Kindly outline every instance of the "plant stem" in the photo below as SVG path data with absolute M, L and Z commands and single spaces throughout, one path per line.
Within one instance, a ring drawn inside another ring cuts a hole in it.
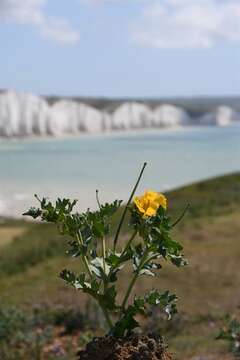
M 137 230 L 136 230 L 131 237 L 125 247 L 120 257 L 116 263 L 111 269 L 108 276 L 109 279 L 112 274 L 112 273 L 117 267 L 121 262 L 122 259 L 127 251 L 131 245 L 132 241 L 133 241 L 137 234 Z
M 102 250 L 103 264 L 103 268 L 105 275 L 106 273 L 106 259 L 105 261 L 106 257 L 106 246 L 105 237 L 102 237 Z
M 101 308 L 105 317 L 107 323 L 110 329 L 113 327 L 113 324 L 106 308 L 99 302 L 99 305 Z M 84 255 L 82 255 L 82 258 L 85 266 L 90 277 L 91 279 L 92 277 L 92 272 L 89 266 L 88 260 L 86 256 Z M 83 246 L 83 241 L 82 236 L 80 230 L 77 234 L 77 239 L 80 246 Z M 105 254 L 105 238 L 103 238 L 103 253 Z M 104 258 L 104 263 L 105 261 L 105 256 L 104 254 L 103 260 Z M 105 287 L 105 284 L 104 285 Z
M 104 270 L 105 277 L 103 280 L 103 292 L 105 295 L 106 289 L 107 291 L 107 287 L 106 272 L 106 244 L 105 237 L 102 237 L 102 248 L 103 266 L 103 272 Z M 110 329 L 113 327 L 113 323 L 112 322 L 109 314 L 107 310 L 104 306 L 100 304 L 101 308 L 106 319 L 106 321 Z
M 120 259 L 121 261 L 123 257 L 131 245 L 133 241 L 136 236 L 138 231 L 136 229 L 135 231 L 129 240 L 124 249 L 119 259 L 119 263 L 120 261 Z
M 185 208 L 180 216 L 171 226 L 172 228 L 176 226 L 183 218 L 188 210 L 190 206 L 190 204 L 187 204 Z
M 92 272 L 89 266 L 88 260 L 86 256 L 84 255 L 82 255 L 83 262 L 90 277 L 91 279 L 92 277 Z M 83 242 L 82 236 L 80 231 L 78 231 L 76 235 L 77 237 L 78 242 L 81 247 L 84 245 Z
M 141 170 L 140 174 L 134 187 L 129 198 L 124 210 L 118 226 L 116 234 L 114 240 L 114 251 L 116 250 L 116 246 L 118 241 L 119 234 L 125 218 L 128 208 L 130 204 L 138 186 L 144 171 L 147 164 L 146 162 L 145 162 Z
M 132 290 L 135 283 L 138 277 L 140 271 L 145 264 L 146 259 L 148 255 L 148 249 L 146 249 L 146 251 L 143 255 L 142 259 L 130 283 L 125 296 L 121 306 L 124 310 L 125 307 Z
M 96 199 L 99 209 L 101 209 L 101 205 L 99 199 L 99 192 L 100 191 L 96 190 Z
M 138 272 L 136 272 L 128 288 L 125 296 L 121 307 L 124 309 L 125 307 L 131 292 L 136 281 L 138 276 Z
M 105 317 L 107 323 L 109 327 L 110 330 L 113 326 L 112 320 L 111 319 L 108 313 L 108 312 L 105 307 L 100 304 L 99 304 Z

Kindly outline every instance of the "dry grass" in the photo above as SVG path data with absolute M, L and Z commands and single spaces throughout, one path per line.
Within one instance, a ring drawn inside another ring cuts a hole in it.
M 13 241 L 16 237 L 18 237 L 22 236 L 26 232 L 27 228 L 20 226 L 22 227 L 8 227 L 10 226 L 6 227 L 0 228 L 0 248 L 8 244 Z

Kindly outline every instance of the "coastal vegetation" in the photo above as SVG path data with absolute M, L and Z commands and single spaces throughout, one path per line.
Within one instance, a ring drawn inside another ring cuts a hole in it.
M 59 198 L 53 203 L 48 199 L 35 196 L 39 203 L 38 207 L 32 207 L 22 215 L 42 220 L 43 222 L 55 224 L 59 233 L 68 237 L 68 248 L 67 253 L 73 258 L 79 260 L 79 267 L 81 271 L 73 271 L 68 268 L 64 268 L 59 275 L 65 283 L 95 301 L 104 316 L 107 331 L 105 337 L 100 337 L 87 344 L 87 348 L 79 353 L 79 359 L 92 360 L 98 358 L 103 360 L 111 358 L 122 359 L 128 358 L 132 360 L 136 358 L 155 360 L 165 360 L 167 355 L 163 339 L 154 337 L 145 337 L 139 338 L 133 331 L 141 326 L 138 317 L 148 318 L 156 307 L 160 313 L 167 315 L 165 319 L 170 320 L 177 311 L 176 302 L 178 297 L 169 291 L 156 288 L 149 289 L 142 294 L 136 295 L 131 299 L 136 283 L 140 281 L 142 277 L 155 277 L 166 261 L 179 268 L 188 264 L 182 253 L 183 246 L 171 237 L 171 233 L 174 228 L 183 218 L 187 208 L 177 220 L 172 220 L 167 214 L 167 198 L 161 193 L 147 189 L 142 196 L 135 196 L 139 184 L 147 163 L 144 163 L 126 205 L 123 206 L 123 210 L 115 233 L 111 233 L 112 218 L 120 209 L 123 200 L 115 200 L 110 203 L 101 204 L 97 189 L 96 194 L 97 211 L 88 208 L 86 212 L 80 213 L 75 210 L 77 200 L 64 199 Z M 123 297 L 119 297 L 119 279 L 126 265 L 128 265 L 129 276 Z M 119 240 L 127 212 L 129 216 L 129 239 L 119 247 Z M 100 348 L 104 348 L 104 355 L 98 356 Z
M 140 319 L 144 332 L 155 331 L 165 335 L 170 351 L 176 354 L 176 359 L 192 359 L 197 356 L 203 356 L 207 359 L 232 359 L 224 340 L 215 341 L 222 319 L 229 313 L 237 314 L 240 296 L 239 289 L 240 224 L 239 220 L 240 206 L 240 174 L 233 174 L 188 186 L 165 194 L 168 200 L 168 212 L 174 219 L 181 211 L 188 201 L 191 205 L 185 220 L 174 229 L 174 237 L 179 239 L 184 247 L 184 252 L 190 263 L 180 271 L 170 266 L 163 267 L 159 281 L 159 287 L 168 289 L 179 296 L 178 307 L 179 313 L 169 322 L 163 318 L 161 312 L 154 310 L 154 315 L 150 320 Z M 12 359 L 74 359 L 74 351 L 89 341 L 93 335 L 100 335 L 104 333 L 104 319 L 94 304 L 64 285 L 60 279 L 56 279 L 56 273 L 66 266 L 76 271 L 79 267 L 77 262 L 66 257 L 66 238 L 59 235 L 53 225 L 49 224 L 27 222 L 22 220 L 1 219 L 0 234 L 0 279 L 1 293 L 0 330 L 1 358 Z M 140 294 L 155 284 L 156 279 L 143 277 L 136 285 L 136 294 Z M 127 267 L 120 279 L 119 292 L 123 295 L 129 274 Z M 129 229 L 126 221 L 120 241 L 122 245 L 129 236 Z M 113 231 L 115 231 L 120 218 L 116 214 L 112 224 Z

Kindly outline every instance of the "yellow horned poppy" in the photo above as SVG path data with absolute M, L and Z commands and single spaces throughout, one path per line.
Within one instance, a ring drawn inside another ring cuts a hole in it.
M 142 216 L 148 216 L 150 217 L 156 215 L 158 209 L 161 205 L 165 210 L 167 207 L 167 202 L 166 197 L 162 194 L 157 192 L 151 191 L 147 191 L 141 196 L 137 196 L 134 198 L 134 202 L 139 211 L 144 215 Z

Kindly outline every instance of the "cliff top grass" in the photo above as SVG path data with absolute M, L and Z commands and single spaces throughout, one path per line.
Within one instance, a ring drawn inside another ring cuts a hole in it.
M 192 205 L 185 219 L 176 229 L 176 236 L 181 240 L 185 250 L 185 256 L 189 259 L 190 265 L 179 272 L 169 267 L 162 270 L 160 285 L 164 288 L 168 288 L 179 295 L 179 317 L 176 322 L 165 326 L 170 326 L 169 340 L 172 352 L 187 359 L 196 354 L 216 354 L 220 351 L 224 351 L 221 343 L 214 342 L 219 320 L 224 314 L 234 312 L 240 304 L 240 276 L 239 269 L 240 247 L 240 174 L 232 174 L 191 185 L 168 193 L 169 205 L 169 212 L 173 218 L 185 207 L 186 201 Z M 77 270 L 80 264 L 65 257 L 64 240 L 56 231 L 52 225 L 6 219 L 2 219 L 0 227 L 1 238 L 0 243 L 1 250 L 0 257 L 0 285 L 1 289 L 0 300 L 2 307 L 12 305 L 26 309 L 44 304 L 52 308 L 59 306 L 85 309 L 85 298 L 81 296 L 77 297 L 73 290 L 66 287 L 56 275 L 64 266 Z M 136 293 L 142 292 L 147 287 L 151 287 L 151 280 L 143 278 L 136 288 Z M 129 275 L 127 267 L 121 279 L 120 292 L 126 284 L 124 278 Z M 128 229 L 126 225 L 122 241 L 127 237 Z M 150 326 L 162 326 L 160 319 Z M 173 330 L 174 336 L 170 335 Z

